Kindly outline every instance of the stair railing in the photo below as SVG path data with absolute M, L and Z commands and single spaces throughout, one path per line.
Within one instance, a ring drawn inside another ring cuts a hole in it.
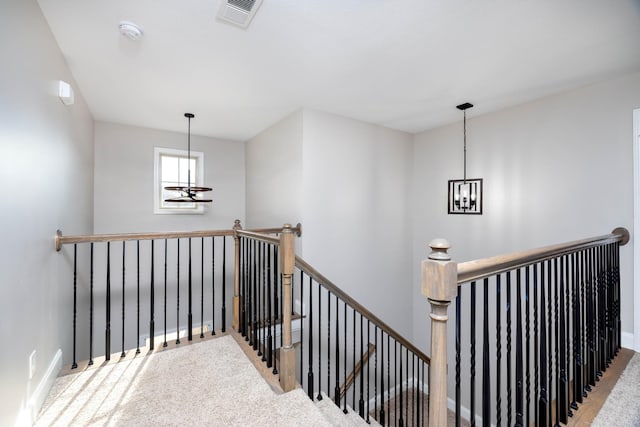
M 629 232 L 623 228 L 616 228 L 611 234 L 517 253 L 457 264 L 451 258 L 447 252 L 450 246 L 445 240 L 437 239 L 430 243 L 432 252 L 422 264 L 422 291 L 431 305 L 431 363 L 429 413 L 429 425 L 447 425 L 447 363 L 456 367 L 449 371 L 454 376 L 455 423 L 457 427 L 465 417 L 473 427 L 479 421 L 485 426 L 501 424 L 504 418 L 508 425 L 558 425 L 566 422 L 590 391 L 618 351 L 621 344 L 620 313 L 620 272 L 619 249 L 629 241 Z M 448 305 L 455 301 L 455 339 L 447 337 Z M 481 363 L 477 363 L 477 341 L 481 341 Z M 463 367 L 468 380 L 463 390 L 461 379 Z M 481 378 L 476 378 L 476 365 L 482 370 Z M 448 348 L 453 348 L 453 357 L 448 359 Z M 476 401 L 480 402 L 481 409 L 476 411 Z
M 295 255 L 294 235 L 300 233 L 300 227 L 285 225 L 283 229 L 272 229 L 267 232 L 275 235 L 236 230 L 240 248 L 239 311 L 238 329 L 274 374 L 279 374 L 281 388 L 286 391 L 300 385 L 312 400 L 329 398 L 346 413 L 351 407 L 363 419 L 375 418 L 381 425 L 426 425 L 426 388 L 429 372 L 429 357 L 302 259 Z
M 56 250 L 62 253 L 73 271 L 72 342 L 72 368 L 78 367 L 78 358 L 92 365 L 97 354 L 104 354 L 104 360 L 110 360 L 115 346 L 119 344 L 120 357 L 125 357 L 130 348 L 139 354 L 145 345 L 152 351 L 160 338 L 162 347 L 181 344 L 181 338 L 192 341 L 195 333 L 202 337 L 227 332 L 227 308 L 231 291 L 226 289 L 233 279 L 229 270 L 227 243 L 234 235 L 234 229 L 180 232 L 108 234 L 94 235 L 64 236 L 57 230 L 55 241 Z M 72 246 L 72 251 L 62 251 L 64 245 Z M 96 337 L 104 331 L 104 342 Z

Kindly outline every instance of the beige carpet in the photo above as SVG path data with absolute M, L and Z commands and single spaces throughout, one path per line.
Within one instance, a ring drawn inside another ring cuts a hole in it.
M 111 363 L 98 369 L 91 369 L 58 378 L 36 422 L 35 426 L 159 426 L 179 425 L 238 426 L 330 426 L 319 410 L 306 396 L 302 389 L 276 396 L 230 335 L 204 342 Z
M 640 426 L 640 354 L 636 353 L 629 362 L 593 422 L 592 426 L 605 427 L 613 426 L 620 427 L 635 427 Z

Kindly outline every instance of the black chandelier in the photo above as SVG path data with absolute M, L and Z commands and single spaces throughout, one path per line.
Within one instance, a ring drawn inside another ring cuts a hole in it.
M 463 150 L 463 171 L 464 175 L 462 180 L 448 180 L 448 214 L 482 214 L 482 189 L 483 179 L 468 179 L 466 170 L 467 162 L 466 125 L 466 110 L 473 107 L 473 104 L 467 102 L 456 106 L 456 108 L 464 112 L 464 130 L 463 139 L 464 143 Z
M 195 186 L 191 186 L 190 140 L 191 134 L 190 125 L 191 119 L 195 117 L 193 113 L 185 113 L 184 115 L 188 120 L 188 164 L 187 186 L 168 186 L 163 188 L 166 190 L 173 191 L 177 191 L 181 193 L 180 197 L 169 198 L 164 200 L 165 202 L 178 203 L 208 203 L 212 202 L 212 199 L 206 199 L 198 197 L 198 194 L 203 192 L 212 191 L 212 188 L 208 187 Z

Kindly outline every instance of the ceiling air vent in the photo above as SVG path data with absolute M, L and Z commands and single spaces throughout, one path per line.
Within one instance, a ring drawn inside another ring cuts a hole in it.
M 218 18 L 244 28 L 248 26 L 251 20 L 262 2 L 262 0 L 223 0 L 218 13 Z

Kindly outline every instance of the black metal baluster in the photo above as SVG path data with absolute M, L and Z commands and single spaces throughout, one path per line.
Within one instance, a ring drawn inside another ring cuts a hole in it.
M 404 395 L 405 393 L 404 402 L 405 406 L 404 419 L 403 425 L 409 421 L 408 403 L 409 389 L 409 373 L 408 350 L 403 346 L 401 344 L 400 348 L 401 356 L 403 347 L 405 351 L 405 366 L 404 370 L 405 374 L 404 379 L 405 377 L 407 385 L 404 389 Z M 402 367 L 401 370 L 402 373 Z M 401 389 L 402 391 L 402 385 Z M 401 383 L 402 384 L 402 380 Z
M 361 369 L 360 376 L 360 382 L 359 405 L 359 414 L 361 418 L 365 418 L 364 411 L 365 411 L 364 402 L 364 378 L 365 374 Z M 362 360 L 361 366 L 364 367 L 365 360 L 364 359 L 365 352 L 363 345 L 363 317 L 360 313 L 360 353 L 362 356 L 361 362 Z M 366 353 L 367 357 L 366 364 L 368 371 L 369 361 L 368 343 Z
M 187 306 L 187 340 L 193 341 L 193 292 L 192 285 L 191 262 L 191 237 L 189 237 L 189 272 L 189 280 L 188 285 L 189 283 Z
M 200 301 L 201 317 L 200 338 L 203 339 L 204 337 L 204 237 L 201 237 L 201 272 L 200 270 L 201 278 L 201 296 Z
M 347 324 L 348 320 L 347 313 L 347 304 L 343 302 L 343 311 L 344 315 L 343 319 L 344 329 L 343 341 L 344 357 L 344 362 L 343 367 L 345 388 L 346 386 L 347 376 L 347 352 L 348 354 L 347 347 Z M 346 415 L 347 412 L 347 400 L 346 387 L 345 389 L 344 403 L 343 410 Z
M 150 339 L 149 349 L 153 350 L 155 346 L 155 330 L 154 307 L 155 278 L 154 271 L 154 240 L 151 240 L 151 251 L 150 280 L 150 311 L 149 334 L 149 341 Z
M 489 278 L 484 278 L 484 290 L 483 295 L 484 299 L 483 322 L 483 389 L 482 404 L 483 426 L 491 426 L 491 409 L 490 407 L 491 403 L 490 392 L 491 388 L 490 373 L 490 355 L 489 332 L 489 315 L 488 311 L 489 303 Z
M 111 297 L 110 260 L 110 242 L 107 242 L 107 261 L 106 284 L 106 308 L 105 312 L 106 316 L 105 333 L 105 360 L 110 360 L 110 350 L 111 328 Z
M 554 313 L 552 309 L 553 305 L 552 300 L 556 300 L 557 294 L 555 298 L 552 293 L 556 287 L 553 278 L 553 264 L 550 260 L 547 265 L 548 266 L 547 273 L 547 294 L 549 299 L 548 310 L 548 320 L 549 324 L 548 329 L 548 346 L 550 361 L 548 365 L 548 371 L 549 385 L 548 389 L 550 402 L 548 410 L 549 411 L 548 418 L 551 424 L 553 421 L 553 397 L 554 383 L 553 368 L 555 365 L 555 361 L 557 357 L 557 346 L 554 346 L 554 335 L 557 325 L 556 317 L 552 314 Z M 555 354 L 556 358 L 554 358 L 554 350 Z
M 374 414 L 378 415 L 378 395 L 377 391 L 378 377 L 378 327 L 379 326 L 375 325 L 374 343 L 376 350 L 374 357 Z M 382 408 L 380 414 L 378 418 L 379 423 L 384 426 L 384 408 Z M 384 382 L 383 375 L 380 375 L 381 383 L 381 392 L 384 396 Z M 382 348 L 381 355 L 381 366 L 383 366 L 383 361 L 384 353 Z
M 526 266 L 525 269 L 525 340 L 525 351 L 526 387 L 525 419 L 526 426 L 531 422 L 530 410 L 531 400 L 531 388 L 530 373 L 531 369 L 530 350 L 530 276 L 530 266 Z
M 421 393 L 420 394 L 420 407 L 422 416 L 419 418 L 424 421 L 423 422 L 427 420 L 424 415 L 424 410 L 425 404 L 424 400 L 425 400 L 424 392 L 423 392 Z M 424 384 L 426 384 L 424 380 L 425 362 L 421 362 L 422 366 L 422 381 L 423 387 L 424 389 Z M 427 369 L 429 369 L 429 365 L 427 365 Z M 475 415 L 471 418 L 475 419 Z
M 525 426 L 524 419 L 524 387 L 523 358 L 522 315 L 522 310 L 521 306 L 522 298 L 521 286 L 522 288 L 521 277 L 521 269 L 517 269 L 516 272 L 516 351 L 516 409 L 515 426 L 520 427 Z
M 512 358 L 511 354 L 512 346 L 512 321 L 511 304 L 512 300 L 511 293 L 511 273 L 510 271 L 506 273 L 506 310 L 505 314 L 506 318 L 506 341 L 507 351 L 506 356 L 507 390 L 507 425 L 512 426 L 512 387 L 511 389 L 512 381 Z
M 476 286 L 476 281 L 470 283 L 470 309 L 471 313 L 470 314 L 470 423 L 471 427 L 475 427 L 476 423 L 475 400 L 475 387 L 476 365 Z
M 334 396 L 334 402 L 336 406 L 340 407 L 340 389 L 339 385 L 340 367 L 340 355 L 339 318 L 339 313 L 338 298 L 336 295 L 336 303 L 335 307 L 336 311 L 335 332 L 335 337 L 336 371 L 335 379 Z
M 416 383 L 416 377 L 419 373 L 416 369 L 416 357 L 415 353 L 412 353 L 412 369 L 411 373 L 412 383 L 412 388 L 413 398 L 412 396 L 411 425 L 419 425 L 419 413 L 416 412 L 417 407 L 417 403 L 419 399 L 419 391 L 420 389 L 419 384 Z M 406 351 L 408 352 L 408 348 Z
M 620 249 L 619 251 L 620 242 L 616 242 L 614 245 L 615 249 L 615 257 L 614 261 L 615 265 L 614 272 L 616 295 L 615 315 L 616 327 L 616 355 L 621 347 L 621 300 L 620 302 L 621 294 L 620 267 Z
M 328 291 L 327 300 L 327 312 L 328 310 L 327 319 L 327 391 L 328 395 L 331 387 L 331 293 L 332 292 Z
M 459 286 L 457 292 L 455 310 L 456 308 L 455 315 L 455 347 L 456 351 L 455 358 L 455 422 L 456 427 L 460 427 L 461 419 L 461 385 L 460 381 L 461 367 L 461 292 L 462 292 Z
M 167 270 L 168 256 L 167 258 L 168 252 L 168 243 L 167 239 L 164 239 L 164 303 L 163 301 L 164 306 L 163 310 L 164 324 L 164 336 L 163 347 L 168 347 L 167 338 L 167 280 Z
M 539 383 L 539 363 L 540 359 L 539 355 L 541 354 L 539 347 L 538 324 L 538 308 L 539 304 L 538 293 L 538 265 L 533 265 L 533 305 L 534 351 L 534 420 L 536 426 L 540 425 L 539 422 L 538 399 Z
M 304 362 L 304 324 L 303 319 L 305 318 L 303 309 L 304 305 L 304 288 L 303 273 L 301 270 L 300 275 L 300 341 L 299 345 L 300 359 L 300 371 L 299 376 L 302 390 L 303 389 L 304 391 L 303 360 Z M 292 279 L 292 295 L 294 292 L 294 282 Z
M 587 394 L 590 389 L 589 382 L 589 363 L 588 326 L 588 294 L 589 272 L 588 250 L 582 252 L 582 269 L 581 292 L 581 307 L 582 311 L 581 322 L 581 332 L 582 354 L 583 365 L 582 368 L 582 381 L 583 385 L 582 394 L 583 398 L 587 397 Z
M 402 410 L 404 401 L 404 395 L 402 386 L 403 384 L 403 372 L 402 349 L 402 345 L 399 348 L 399 357 L 398 357 L 400 365 L 399 366 L 400 375 L 399 386 L 399 404 L 400 410 L 396 412 L 399 413 L 399 426 L 402 427 L 404 426 L 404 415 Z M 394 354 L 398 355 L 398 344 L 395 340 L 395 350 Z M 396 367 L 398 362 L 396 361 Z M 397 398 L 396 401 L 397 403 Z
M 278 262 L 277 255 L 278 247 L 274 246 L 272 249 L 273 255 L 272 284 L 273 282 L 273 318 L 278 320 L 278 300 L 277 296 L 278 290 Z M 277 323 L 274 319 L 273 330 L 272 348 L 276 349 L 276 331 Z M 274 368 L 273 373 L 277 375 L 276 363 L 276 359 L 274 356 L 273 361 Z M 318 340 L 320 344 L 320 332 Z M 318 327 L 320 331 L 320 321 Z M 320 373 L 320 367 L 318 371 Z M 319 283 L 318 286 L 320 291 Z M 320 389 L 319 394 L 320 396 Z
M 271 289 L 272 287 L 272 280 L 271 257 L 272 250 L 271 246 L 267 252 L 267 260 L 266 264 L 267 268 L 267 272 L 266 276 L 267 280 L 266 298 L 267 302 L 267 337 L 266 341 L 267 361 L 267 367 L 271 368 L 273 365 L 273 340 L 272 329 L 274 324 L 273 320 L 272 303 L 271 305 L 272 295 Z
M 607 286 L 604 265 L 604 247 L 600 246 L 597 250 L 598 258 L 598 277 L 599 277 L 597 290 L 598 318 L 598 375 L 600 378 L 606 368 L 605 363 L 605 316 L 605 294 L 606 296 L 605 290 Z
M 226 278 L 227 274 L 226 269 L 226 236 L 223 236 L 222 239 L 223 243 L 222 264 L 222 285 L 221 302 L 222 306 L 221 308 L 222 312 L 221 317 L 221 325 L 222 325 L 221 329 L 222 333 L 226 332 Z
M 384 341 L 384 332 L 381 328 L 380 332 L 381 338 L 381 361 L 380 368 L 381 373 L 380 375 L 381 381 L 381 385 L 380 389 L 381 391 L 380 408 L 381 406 L 380 413 L 380 419 L 378 420 L 382 426 L 386 426 L 385 419 L 386 414 L 385 409 L 385 401 L 386 401 L 385 397 L 386 393 L 384 377 L 385 377 L 385 367 L 384 348 L 385 350 Z
M 573 406 L 575 402 L 575 397 L 573 393 L 571 377 L 575 379 L 575 370 L 572 376 L 573 362 L 575 355 L 575 346 L 573 332 L 575 328 L 573 313 L 574 296 L 576 279 L 575 270 L 575 252 L 566 256 L 565 283 L 565 309 L 567 349 L 567 353 L 565 361 L 565 365 L 567 382 L 567 415 L 573 418 Z
M 137 322 L 136 341 L 137 345 L 136 350 L 136 354 L 140 354 L 140 344 L 139 346 L 140 340 L 140 242 L 138 239 L 136 242 L 136 269 L 137 281 L 136 279 L 137 307 L 136 312 Z
M 308 350 L 308 370 L 307 379 L 308 395 L 311 400 L 313 400 L 314 390 L 314 384 L 313 361 L 313 317 L 313 281 L 311 277 L 309 277 L 309 317 Z
M 501 321 L 501 313 L 502 309 L 501 300 L 501 276 L 499 273 L 496 277 L 496 361 L 496 426 L 501 426 L 502 421 L 501 392 L 503 385 L 501 381 L 501 374 L 502 368 L 501 364 L 502 352 Z M 509 302 L 507 299 L 506 303 L 508 307 Z M 488 310 L 488 306 L 485 306 L 485 310 Z
M 319 379 L 318 384 L 318 393 L 316 398 L 318 401 L 322 400 L 322 396 L 321 392 L 322 388 L 321 384 L 321 380 L 322 370 L 321 372 L 322 364 L 322 335 L 321 331 L 322 319 L 322 297 L 321 286 L 319 282 L 317 283 L 318 295 L 318 336 L 317 334 L 318 340 L 318 375 Z
M 399 401 L 398 393 L 397 387 L 398 389 L 398 360 L 397 343 L 394 339 L 393 357 L 394 375 L 394 390 L 395 388 L 394 395 L 395 395 L 393 399 L 394 405 L 394 425 L 397 425 L 398 417 L 398 399 Z M 391 358 L 388 360 L 391 361 Z M 391 411 L 388 413 L 391 414 Z M 401 396 L 401 391 L 400 394 Z
M 581 300 L 580 293 L 581 288 L 580 284 L 582 279 L 581 268 L 581 253 L 573 253 L 573 265 L 574 273 L 572 301 L 573 313 L 573 344 L 574 348 L 573 357 L 574 364 L 573 373 L 573 401 L 571 405 L 573 410 L 578 410 L 578 403 L 582 403 L 583 378 L 582 361 L 582 354 L 581 333 L 582 327 L 580 305 Z
M 389 388 L 391 385 L 391 371 L 390 367 L 391 359 L 390 355 L 391 349 L 390 341 L 390 337 L 388 334 L 386 335 L 387 339 L 387 384 Z M 391 397 L 389 393 L 389 397 L 387 400 L 387 414 L 390 418 L 391 413 L 390 408 L 390 403 Z M 394 364 L 395 366 L 395 362 L 394 360 Z
M 264 342 L 264 338 L 262 335 L 264 328 L 263 302 L 264 300 L 262 291 L 264 284 L 264 242 L 258 242 L 258 261 L 257 266 L 258 270 L 257 285 L 257 321 L 257 356 L 262 356 L 263 363 L 266 359 L 262 352 L 262 345 Z
M 245 319 L 246 311 L 245 307 L 246 303 L 246 278 L 247 274 L 246 265 L 246 249 L 245 238 L 239 237 L 241 259 L 240 262 L 241 275 L 240 276 L 240 318 L 239 331 L 242 336 L 246 336 L 246 323 Z M 215 317 L 215 314 L 212 316 Z
M 77 321 L 77 244 L 74 244 L 74 253 L 73 264 L 74 268 L 73 275 L 73 356 L 72 369 L 77 368 L 76 353 L 76 343 Z
M 354 309 L 352 309 L 353 328 L 352 355 L 352 368 L 355 376 L 356 373 L 355 371 L 356 361 L 355 363 L 356 355 L 356 313 Z M 355 377 L 352 386 L 352 406 L 355 407 L 356 386 Z
M 366 419 L 367 423 L 370 423 L 370 370 L 371 364 L 369 358 L 369 363 L 367 363 L 367 381 L 366 379 L 367 385 L 366 414 Z M 371 328 L 371 324 L 369 319 L 367 319 L 367 352 L 369 349 L 369 345 L 371 341 L 370 336 Z M 375 352 L 377 353 L 377 348 L 375 348 Z M 374 378 L 374 384 L 375 382 L 375 376 Z
M 556 397 L 557 421 L 567 424 L 568 405 L 567 407 L 568 397 L 567 393 L 568 387 L 568 381 L 566 369 L 566 348 L 567 342 L 565 319 L 565 267 L 565 257 L 560 257 L 560 269 L 559 276 L 560 279 L 558 292 L 559 296 L 559 335 L 558 339 L 560 344 L 559 353 L 559 362 L 558 391 Z
M 606 279 L 605 283 L 606 283 L 603 294 L 604 302 L 603 306 L 604 318 L 604 331 L 603 333 L 605 354 L 604 359 L 605 367 L 608 368 L 611 362 L 611 358 L 613 357 L 611 333 L 613 329 L 611 326 L 611 308 L 613 276 L 613 271 L 611 268 L 611 250 L 613 245 L 607 245 L 603 248 L 604 252 L 604 271 Z
M 540 290 L 541 294 L 540 299 L 540 349 L 538 353 L 540 369 L 540 386 L 538 406 L 538 425 L 543 426 L 548 426 L 550 421 L 548 412 L 549 406 L 548 397 L 547 366 L 547 343 L 546 312 L 545 308 L 546 304 L 545 289 L 545 266 L 546 262 L 540 264 Z
M 257 283 L 258 277 L 257 273 L 258 269 L 257 270 L 258 257 L 257 242 L 253 240 L 253 252 L 252 256 L 253 260 L 252 265 L 253 270 L 252 273 L 252 287 L 251 310 L 252 317 L 251 324 L 251 330 L 252 330 L 250 342 L 252 346 L 254 351 L 256 351 L 258 347 L 257 331 L 257 319 L 258 315 L 257 310 L 258 303 L 256 302 L 257 298 Z
M 122 243 L 122 301 L 121 308 L 122 312 L 121 313 L 122 320 L 121 353 L 121 358 L 126 356 L 124 349 L 125 341 L 125 302 L 126 298 L 125 291 L 125 240 Z
M 588 276 L 586 301 L 587 311 L 587 336 L 588 348 L 587 371 L 587 381 L 586 388 L 587 392 L 591 392 L 592 390 L 591 386 L 595 386 L 596 379 L 595 356 L 595 329 L 594 324 L 595 320 L 594 307 L 594 284 L 595 280 L 593 270 L 594 259 L 593 258 L 593 249 L 588 249 L 587 260 Z
M 215 236 L 212 236 L 211 239 L 212 244 L 211 248 L 212 252 L 211 266 L 212 288 L 212 330 L 211 334 L 212 336 L 216 334 L 215 329 L 215 286 Z M 243 277 L 245 277 L 247 273 L 245 265 L 245 268 Z M 246 338 L 246 328 L 243 333 Z M 246 320 L 245 322 L 245 328 L 246 326 Z
M 93 318 L 94 296 L 94 291 L 93 293 L 94 285 L 94 244 L 92 241 L 90 244 L 90 309 L 89 313 L 90 321 L 89 333 L 90 337 L 89 342 L 89 360 L 88 365 L 90 366 L 94 364 L 93 357 Z
M 176 339 L 175 343 L 180 345 L 180 326 L 179 328 L 180 320 L 179 316 L 180 310 L 180 238 L 176 239 L 177 243 L 177 268 L 176 272 L 177 276 L 176 286 L 177 290 L 176 297 Z

